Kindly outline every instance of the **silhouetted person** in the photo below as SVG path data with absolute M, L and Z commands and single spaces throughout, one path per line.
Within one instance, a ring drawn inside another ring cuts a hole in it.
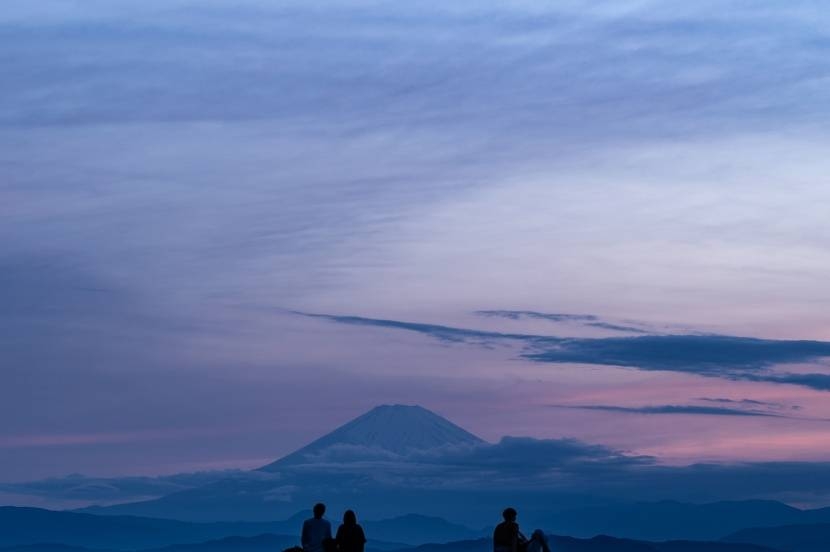
M 329 552 L 326 550 L 328 542 L 332 540 L 331 527 L 329 521 L 323 518 L 326 509 L 324 504 L 318 502 L 313 508 L 313 517 L 305 521 L 302 528 L 301 541 L 302 547 L 305 552 Z
M 530 539 L 527 544 L 526 548 L 526 552 L 551 552 L 548 543 L 547 537 L 541 529 L 536 529 L 532 534 Z
M 517 516 L 516 510 L 512 508 L 508 508 L 503 511 L 504 521 L 495 527 L 493 538 L 493 552 L 524 552 L 528 540 L 522 535 L 516 522 Z
M 357 518 L 353 510 L 347 510 L 344 514 L 342 523 L 337 531 L 336 538 L 337 548 L 339 552 L 364 552 L 364 546 L 367 541 L 363 530 L 361 526 L 357 524 Z

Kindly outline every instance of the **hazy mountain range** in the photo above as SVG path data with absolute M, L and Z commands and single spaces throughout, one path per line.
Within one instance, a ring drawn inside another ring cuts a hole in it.
M 728 495 L 735 478 L 733 468 L 716 466 L 668 467 L 657 465 L 651 459 L 569 439 L 547 440 L 507 437 L 492 445 L 434 413 L 419 406 L 387 405 L 375 408 L 300 449 L 258 470 L 231 473 L 202 485 L 171 493 L 157 499 L 82 510 L 91 513 L 208 521 L 240 520 L 264 522 L 287 518 L 323 499 L 335 516 L 347 508 L 354 508 L 363 519 L 383 519 L 416 513 L 441 518 L 473 528 L 493 525 L 506 504 L 517 506 L 524 524 L 583 538 L 603 533 L 638 539 L 718 538 L 747 527 L 830 522 L 830 510 L 805 511 L 770 500 L 703 501 L 701 506 L 664 498 L 676 496 L 678 486 L 692 487 L 697 479 L 723 484 L 713 487 Z M 466 538 L 473 535 L 456 533 L 445 537 Z
M 580 539 L 554 536 L 550 539 L 555 552 L 783 552 L 775 549 L 751 544 L 683 541 L 651 542 L 621 539 L 605 536 L 600 536 L 590 539 Z M 277 535 L 264 534 L 251 537 L 229 537 L 200 543 L 171 545 L 161 548 L 145 550 L 141 552 L 275 552 L 286 546 L 286 537 Z M 491 547 L 489 539 L 479 539 L 441 544 L 431 544 L 418 547 L 402 549 L 394 552 L 485 552 Z M 52 544 L 17 546 L 0 548 L 0 552 L 117 552 Z
M 633 501 L 556 489 L 558 472 L 618 469 L 654 469 L 649 461 L 570 440 L 505 439 L 493 445 L 419 406 L 380 406 L 289 455 L 252 472 L 229 472 L 208 483 L 147 501 L 59 512 L 32 508 L 0 507 L 0 547 L 15 547 L 0 552 L 50 552 L 75 547 L 102 550 L 183 550 L 204 551 L 278 549 L 296 545 L 300 527 L 311 503 L 324 499 L 334 523 L 345 508 L 356 508 L 374 551 L 415 550 L 422 552 L 460 552 L 487 550 L 488 536 L 506 504 L 518 506 L 522 527 L 528 533 L 538 527 L 556 536 L 556 550 L 636 550 L 665 552 L 700 551 L 746 552 L 753 551 L 811 552 L 830 549 L 830 509 L 802 510 L 775 501 L 753 500 L 694 504 L 675 501 Z

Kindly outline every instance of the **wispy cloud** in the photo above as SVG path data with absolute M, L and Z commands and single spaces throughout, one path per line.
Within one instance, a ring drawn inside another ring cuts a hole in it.
M 78 474 L 17 483 L 0 483 L 0 491 L 20 495 L 41 497 L 56 503 L 63 501 L 83 501 L 89 503 L 106 504 L 142 500 L 153 498 L 231 478 L 241 472 L 230 470 L 187 473 L 155 477 L 138 476 L 126 477 L 91 477 Z
M 788 405 L 778 402 L 762 401 L 751 399 L 737 399 L 723 398 L 701 397 L 696 400 L 711 403 L 725 405 L 729 405 L 745 407 L 762 407 L 777 410 L 789 410 L 794 411 L 801 410 L 802 407 L 795 405 Z
M 830 355 L 830 342 L 803 340 L 776 340 L 723 335 L 648 335 L 633 337 L 584 338 L 563 338 L 552 336 L 506 333 L 452 327 L 448 326 L 351 316 L 297 313 L 306 316 L 326 319 L 336 323 L 410 331 L 447 341 L 491 344 L 498 341 L 511 340 L 521 342 L 525 347 L 520 357 L 534 362 L 606 365 L 646 370 L 679 372 L 728 379 L 800 385 L 818 390 L 830 390 L 830 375 L 818 373 L 775 373 L 771 369 L 782 364 L 802 362 L 814 362 Z
M 651 333 L 641 324 L 636 326 L 617 323 L 602 319 L 596 315 L 578 314 L 548 313 L 544 313 L 533 311 L 489 310 L 479 310 L 474 313 L 480 316 L 495 318 L 504 318 L 514 320 L 529 319 L 546 320 L 554 322 L 574 322 L 589 327 L 597 328 L 628 333 L 641 334 Z
M 720 416 L 751 416 L 788 417 L 778 413 L 763 411 L 723 407 L 692 405 L 653 405 L 633 407 L 610 405 L 550 405 L 556 408 L 562 408 L 640 414 L 669 414 Z
M 553 339 L 545 336 L 517 333 L 507 333 L 470 329 L 440 325 L 400 321 L 396 320 L 378 319 L 356 316 L 334 315 L 291 311 L 295 314 L 306 317 L 323 319 L 342 324 L 386 328 L 410 331 L 424 334 L 441 340 L 455 342 L 484 342 L 503 339 L 518 340 L 542 340 Z

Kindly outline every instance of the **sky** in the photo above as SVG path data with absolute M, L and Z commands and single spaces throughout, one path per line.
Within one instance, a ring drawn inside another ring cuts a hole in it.
M 77 473 L 104 478 L 261 467 L 380 403 L 422 404 L 493 443 L 505 435 L 574 440 L 654 458 L 669 466 L 706 462 L 830 462 L 830 325 L 826 279 L 830 269 L 828 122 L 830 111 L 830 14 L 819 1 L 704 1 L 414 2 L 337 1 L 315 6 L 303 1 L 10 1 L 0 16 L 0 329 L 0 481 L 18 482 Z

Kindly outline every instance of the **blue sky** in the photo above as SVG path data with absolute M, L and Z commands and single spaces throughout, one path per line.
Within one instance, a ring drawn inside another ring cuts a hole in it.
M 826 277 L 830 269 L 828 208 L 828 13 L 819 2 L 490 2 L 433 3 L 335 2 L 316 8 L 305 2 L 83 1 L 8 2 L 0 16 L 4 85 L 0 91 L 0 324 L 0 416 L 0 467 L 9 481 L 76 472 L 96 474 L 167 473 L 206 468 L 255 466 L 283 454 L 380 402 L 424 403 L 494 442 L 504 434 L 573 438 L 678 462 L 699 460 L 828 460 L 826 389 L 810 384 L 830 375 L 818 353 L 757 360 L 769 370 L 762 382 L 729 371 L 667 370 L 640 351 L 621 366 L 597 351 L 557 363 L 537 362 L 519 339 L 449 342 L 429 333 L 303 317 L 292 311 L 561 338 L 627 338 L 635 335 L 574 321 L 478 316 L 481 309 L 582 314 L 619 327 L 634 324 L 649 336 L 692 334 L 704 350 L 708 335 L 757 338 L 778 351 L 782 340 L 830 341 Z M 776 416 L 717 415 L 715 408 L 759 410 L 744 400 L 768 404 Z M 320 400 L 317 412 L 303 412 L 311 396 Z

